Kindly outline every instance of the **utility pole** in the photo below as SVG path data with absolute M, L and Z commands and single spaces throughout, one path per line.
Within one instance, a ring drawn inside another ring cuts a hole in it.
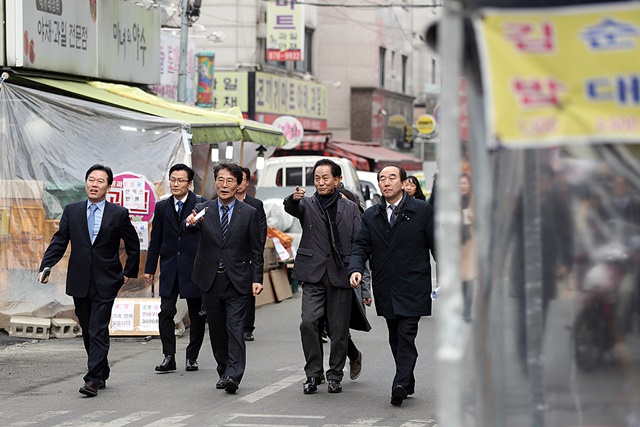
M 188 35 L 189 19 L 188 14 L 189 0 L 181 0 L 181 9 L 182 13 L 181 18 L 180 47 L 179 69 L 178 86 L 178 102 L 186 102 L 186 88 L 187 66 Z

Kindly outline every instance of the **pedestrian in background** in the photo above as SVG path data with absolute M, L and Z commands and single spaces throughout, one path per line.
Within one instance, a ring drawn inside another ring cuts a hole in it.
M 406 171 L 399 166 L 389 165 L 378 172 L 378 183 L 383 196 L 382 202 L 371 207 L 364 213 L 361 227 L 355 242 L 349 266 L 350 283 L 353 288 L 360 287 L 366 262 L 370 261 L 374 297 L 377 314 L 385 318 L 389 333 L 389 344 L 397 367 L 391 390 L 391 404 L 398 406 L 410 395 L 415 392 L 415 379 L 414 372 L 418 355 L 415 343 L 420 317 L 431 315 L 431 270 L 429 253 L 436 255 L 433 235 L 434 221 L 433 209 L 428 203 L 411 197 L 401 188 L 406 178 Z
M 240 201 L 235 198 L 238 186 L 243 179 L 242 169 L 237 164 L 218 164 L 214 171 L 217 199 L 198 204 L 191 215 L 185 220 L 185 227 L 197 225 L 201 237 L 193 269 L 192 279 L 202 291 L 203 301 L 208 320 L 210 339 L 219 377 L 215 387 L 232 394 L 236 392 L 243 377 L 246 365 L 246 347 L 243 335 L 247 301 L 250 295 L 256 296 L 262 292 L 263 266 L 263 251 L 261 246 L 258 213 L 254 208 Z M 197 219 L 196 215 L 203 211 L 203 216 Z
M 267 229 L 266 215 L 264 209 L 262 201 L 246 194 L 247 187 L 249 183 L 251 174 L 250 169 L 242 167 L 243 175 L 243 181 L 238 185 L 238 189 L 236 195 L 236 199 L 250 205 L 257 210 L 260 229 L 260 238 L 262 250 L 264 250 L 264 246 L 266 241 Z M 255 330 L 255 308 L 256 300 L 255 296 L 250 295 L 247 305 L 244 329 L 244 337 L 245 341 L 254 341 L 253 331 Z
M 356 204 L 340 196 L 338 190 L 342 177 L 341 167 L 329 159 L 321 159 L 314 165 L 313 174 L 316 191 L 312 197 L 306 197 L 304 188 L 296 187 L 295 192 L 284 200 L 285 211 L 300 220 L 302 227 L 302 237 L 298 248 L 294 266 L 294 275 L 302 283 L 301 340 L 306 362 L 305 366 L 306 380 L 303 386 L 303 393 L 308 394 L 316 393 L 323 373 L 323 354 L 319 327 L 326 308 L 328 324 L 331 335 L 331 347 L 329 359 L 329 368 L 326 372 L 329 393 L 340 393 L 348 344 L 350 313 L 353 292 L 350 288 L 347 274 L 353 241 L 360 227 L 360 213 Z
M 466 323 L 471 322 L 471 313 L 476 275 L 476 260 L 475 219 L 471 180 L 469 174 L 461 174 L 459 178 L 459 187 L 461 199 L 460 205 L 461 211 L 461 227 L 460 231 L 461 239 L 461 267 L 460 271 L 462 284 L 463 304 L 463 312 L 462 317 Z
M 172 196 L 156 203 L 144 275 L 151 286 L 160 259 L 160 272 L 159 293 L 161 300 L 159 319 L 159 330 L 164 357 L 163 362 L 154 368 L 159 372 L 176 371 L 176 345 L 175 328 L 176 304 L 178 297 L 186 299 L 190 321 L 189 336 L 189 343 L 186 349 L 185 371 L 198 371 L 197 361 L 204 337 L 206 320 L 199 314 L 202 304 L 201 291 L 191 279 L 195 257 L 200 239 L 200 233 L 181 230 L 181 222 L 195 207 L 197 202 L 203 202 L 190 190 L 194 175 L 193 169 L 184 164 L 177 164 L 170 167 L 169 180 Z
M 58 229 L 46 251 L 39 269 L 38 280 L 47 283 L 48 277 L 42 280 L 43 270 L 56 265 L 64 255 L 70 242 L 71 246 L 66 283 L 66 294 L 73 297 L 76 315 L 80 324 L 85 349 L 88 355 L 87 372 L 84 376 L 84 385 L 78 390 L 82 394 L 92 398 L 98 394 L 98 389 L 104 389 L 110 374 L 108 355 L 110 345 L 109 327 L 114 300 L 122 286 L 138 275 L 140 255 L 140 245 L 138 235 L 130 220 L 128 209 L 106 201 L 106 196 L 113 182 L 113 171 L 108 167 L 97 164 L 89 168 L 85 175 L 87 200 L 65 206 Z M 127 259 L 123 270 L 119 255 L 120 243 L 122 239 L 124 242 Z
M 411 196 L 419 200 L 426 200 L 426 197 L 423 192 L 421 188 L 420 184 L 418 180 L 415 176 L 408 176 L 406 180 L 404 181 L 403 185 L 403 189 Z

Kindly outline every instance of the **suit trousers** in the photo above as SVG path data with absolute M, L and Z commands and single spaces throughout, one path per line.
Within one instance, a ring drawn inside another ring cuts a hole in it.
M 110 372 L 108 361 L 108 353 L 110 345 L 109 330 L 109 325 L 114 302 L 114 298 L 104 298 L 100 296 L 97 290 L 93 276 L 92 275 L 89 285 L 89 291 L 87 297 L 74 297 L 75 312 L 82 330 L 82 335 L 84 346 L 88 356 L 88 371 L 84 378 L 85 381 L 91 380 L 97 382 L 108 379 Z
M 250 294 L 241 294 L 231 282 L 226 273 L 218 273 L 211 288 L 207 291 L 202 293 L 204 305 L 207 314 L 210 338 L 213 354 L 217 364 L 217 371 L 220 378 L 231 377 L 240 382 L 243 376 L 246 365 L 246 347 L 244 339 L 244 322 L 247 300 Z
M 303 282 L 302 307 L 300 330 L 302 344 L 306 362 L 305 367 L 306 377 L 320 377 L 323 371 L 323 348 L 320 338 L 320 325 L 326 309 L 327 319 L 331 336 L 331 342 L 329 362 L 329 368 L 326 373 L 327 380 L 342 380 L 348 345 L 352 288 L 339 288 L 332 285 L 326 273 L 319 283 Z
M 175 323 L 174 319 L 177 312 L 176 305 L 179 293 L 179 286 L 177 277 L 169 297 L 161 297 L 160 311 L 158 315 L 159 319 L 159 331 L 164 355 L 175 355 L 176 351 Z M 186 298 L 190 322 L 189 335 L 189 343 L 186 350 L 186 358 L 193 361 L 197 360 L 203 341 L 205 333 L 206 320 L 198 314 L 202 307 L 202 298 Z
M 256 302 L 256 298 L 252 295 L 250 295 L 248 301 L 247 300 L 246 315 L 244 325 L 244 331 L 250 333 L 254 332 L 255 326 L 255 318 Z
M 406 390 L 413 390 L 415 386 L 415 381 L 414 372 L 417 360 L 418 354 L 415 344 L 415 339 L 417 335 L 420 317 L 407 317 L 399 316 L 393 319 L 387 318 L 386 321 L 389 333 L 389 342 L 396 366 L 396 371 L 392 387 L 399 385 L 403 386 Z

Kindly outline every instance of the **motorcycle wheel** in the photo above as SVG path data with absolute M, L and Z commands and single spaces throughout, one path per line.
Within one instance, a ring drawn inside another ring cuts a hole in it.
M 600 363 L 602 358 L 602 352 L 598 338 L 597 324 L 597 320 L 590 315 L 588 311 L 582 311 L 575 320 L 573 328 L 573 336 L 574 356 L 576 365 L 581 372 L 590 372 L 596 369 Z

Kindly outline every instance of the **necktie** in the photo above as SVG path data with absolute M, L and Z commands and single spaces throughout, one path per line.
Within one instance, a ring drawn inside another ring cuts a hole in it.
M 88 218 L 88 229 L 91 242 L 93 243 L 95 238 L 94 232 L 95 224 L 95 213 L 98 207 L 94 204 L 89 205 L 90 212 Z
M 179 219 L 181 219 L 181 215 L 183 207 L 183 203 L 182 201 L 178 201 L 177 203 L 178 207 L 178 211 L 177 211 Z
M 223 214 L 221 220 L 221 233 L 222 239 L 224 242 L 229 225 L 229 220 L 228 215 L 229 207 L 224 205 L 221 207 Z
M 393 205 L 389 205 L 389 209 L 391 210 L 391 213 L 389 221 L 390 225 L 393 225 L 395 221 L 397 216 L 395 210 L 395 206 Z

